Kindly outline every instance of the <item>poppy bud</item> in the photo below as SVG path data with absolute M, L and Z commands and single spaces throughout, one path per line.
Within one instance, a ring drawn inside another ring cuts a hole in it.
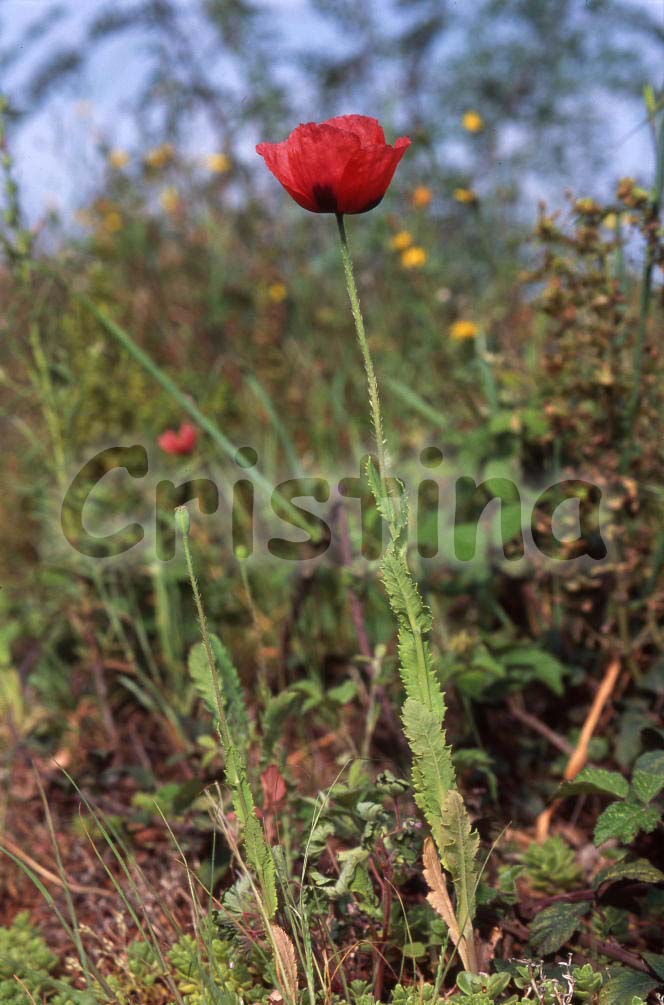
M 198 438 L 198 432 L 195 426 L 190 423 L 182 423 L 178 432 L 172 429 L 167 430 L 159 437 L 158 442 L 159 447 L 165 452 L 171 454 L 184 455 L 192 453 L 196 446 Z

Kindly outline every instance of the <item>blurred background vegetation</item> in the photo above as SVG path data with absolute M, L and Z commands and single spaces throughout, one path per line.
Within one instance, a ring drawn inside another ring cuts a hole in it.
M 627 773 L 642 752 L 664 747 L 661 694 L 664 599 L 661 190 L 664 166 L 660 81 L 664 27 L 661 5 L 613 0 L 522 0 L 260 3 L 231 0 L 6 6 L 0 9 L 5 200 L 0 307 L 4 490 L 0 499 L 0 724 L 2 772 L 13 780 L 0 811 L 13 841 L 49 846 L 30 763 L 39 763 L 69 862 L 84 853 L 71 821 L 78 798 L 61 782 L 60 764 L 148 849 L 155 797 L 202 870 L 211 856 L 206 826 L 182 816 L 220 770 L 209 718 L 186 672 L 187 653 L 198 636 L 182 555 L 161 564 L 148 549 L 130 562 L 85 561 L 63 545 L 58 507 L 80 464 L 109 444 L 144 443 L 157 470 L 176 482 L 213 474 L 229 459 L 204 429 L 186 458 L 160 453 L 158 437 L 192 417 L 154 372 L 168 375 L 232 443 L 254 447 L 263 476 L 274 483 L 294 472 L 354 475 L 370 442 L 364 386 L 345 300 L 332 220 L 308 215 L 290 202 L 253 151 L 257 140 L 282 140 L 296 124 L 350 111 L 379 116 L 390 139 L 407 133 L 413 143 L 382 206 L 348 224 L 395 453 L 421 477 L 420 450 L 437 445 L 446 453 L 441 478 L 458 472 L 540 485 L 571 475 L 602 489 L 611 555 L 595 567 L 555 568 L 534 556 L 514 564 L 488 522 L 473 563 L 419 563 L 417 572 L 436 617 L 435 649 L 449 700 L 459 771 L 484 839 L 493 840 L 509 820 L 528 834 L 555 791 L 608 661 L 618 658 L 624 670 L 590 747 L 593 761 Z M 372 564 L 360 561 L 355 503 L 327 514 L 338 532 L 325 562 L 310 567 L 236 559 L 222 517 L 194 517 L 194 547 L 209 619 L 232 653 L 249 697 L 260 742 L 253 770 L 275 762 L 302 799 L 296 829 L 312 822 L 305 797 L 329 784 L 350 755 L 405 775 L 408 761 L 399 726 L 395 644 L 384 598 Z M 125 484 L 107 482 L 94 501 L 96 527 L 129 510 Z M 7 917 L 38 900 L 19 871 L 5 882 Z M 146 368 L 85 305 L 114 318 L 154 363 Z M 599 814 L 591 800 L 568 823 L 580 848 Z M 664 866 L 653 836 L 644 833 L 634 853 Z

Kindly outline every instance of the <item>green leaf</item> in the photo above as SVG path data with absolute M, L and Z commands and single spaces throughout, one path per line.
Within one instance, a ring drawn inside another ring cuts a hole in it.
M 593 883 L 595 889 L 599 889 L 602 885 L 607 885 L 624 880 L 647 883 L 657 883 L 664 882 L 664 874 L 644 858 L 630 861 L 616 863 L 601 870 L 596 876 Z
M 660 813 L 656 807 L 627 802 L 617 802 L 607 807 L 600 816 L 595 827 L 594 840 L 596 845 L 600 845 L 611 838 L 615 838 L 625 844 L 631 843 L 639 832 L 643 831 L 647 833 L 654 831 L 660 821 Z
M 355 877 L 356 871 L 363 866 L 369 856 L 369 851 L 361 847 L 356 847 L 340 852 L 338 857 L 341 867 L 338 878 L 326 891 L 330 899 L 336 899 L 348 894 L 351 890 Z
M 621 970 L 604 985 L 600 993 L 600 1005 L 626 1005 L 635 995 L 645 1000 L 650 992 L 658 986 L 657 981 L 646 974 L 625 968 Z
M 263 754 L 266 759 L 270 759 L 274 748 L 281 736 L 283 723 L 292 711 L 292 706 L 300 699 L 298 694 L 294 689 L 288 688 L 271 697 L 264 711 L 261 719 Z
M 353 700 L 357 694 L 357 684 L 352 680 L 347 680 L 332 688 L 327 693 L 328 699 L 338 704 L 343 705 L 347 704 Z
M 664 750 L 654 750 L 643 754 L 639 757 L 634 766 L 632 778 L 632 788 L 637 797 L 645 803 L 649 802 L 657 796 L 664 787 Z
M 220 639 L 216 635 L 210 634 L 210 641 L 216 667 L 218 684 L 224 708 L 234 740 L 244 746 L 248 740 L 250 724 L 239 676 L 227 650 Z M 214 682 L 211 673 L 204 643 L 201 642 L 192 647 L 189 654 L 188 667 L 195 688 L 216 720 L 218 716 L 217 702 Z
M 652 953 L 644 952 L 641 955 L 645 961 L 661 981 L 664 981 L 664 955 Z
M 521 671 L 524 681 L 537 680 L 548 686 L 551 691 L 561 697 L 563 693 L 563 678 L 570 671 L 554 655 L 536 646 L 522 646 L 510 650 L 503 654 L 503 660 L 510 669 L 518 671 L 522 668 L 528 670 L 525 674 Z
M 387 550 L 381 566 L 382 577 L 391 607 L 399 625 L 399 640 L 400 672 L 407 696 L 415 699 L 433 711 L 441 724 L 446 711 L 444 698 L 433 665 L 429 644 L 425 637 L 431 627 L 432 621 L 430 611 L 423 603 L 418 589 L 409 571 L 404 547 L 393 543 Z
M 452 789 L 447 795 L 442 806 L 442 817 L 439 835 L 437 841 L 443 866 L 452 876 L 456 897 L 456 916 L 462 936 L 472 930 L 472 923 L 475 915 L 476 901 L 476 890 L 478 882 L 477 861 L 479 846 L 479 835 L 471 829 L 471 823 L 462 797 L 458 791 Z
M 550 905 L 537 914 L 532 923 L 530 933 L 530 942 L 537 952 L 545 956 L 555 952 L 565 945 L 580 926 L 581 920 L 590 907 L 587 903 L 571 903 L 559 902 Z
M 247 860 L 256 874 L 268 917 L 272 918 L 277 911 L 276 870 L 272 851 L 266 840 L 262 824 L 257 817 L 253 795 L 247 777 L 246 749 L 250 736 L 249 721 L 238 673 L 220 639 L 212 634 L 210 640 L 215 665 L 211 668 L 206 649 L 203 643 L 194 646 L 190 652 L 188 666 L 194 685 L 215 718 L 219 718 L 217 688 L 228 722 L 229 730 L 221 733 L 225 757 L 225 776 L 232 793 L 233 804 L 241 829 Z
M 392 478 L 386 484 L 388 498 L 383 498 L 380 477 L 371 457 L 368 457 L 366 467 L 367 479 L 379 513 L 388 523 L 393 520 L 397 534 L 407 527 L 409 514 L 408 499 L 404 484 L 400 480 Z
M 388 596 L 394 613 L 402 626 L 411 630 L 416 628 L 425 633 L 430 630 L 432 623 L 430 611 L 424 605 L 420 594 L 407 567 L 402 549 L 391 546 L 387 551 L 382 564 L 382 574 Z
M 585 767 L 573 781 L 564 783 L 559 791 L 559 795 L 563 797 L 586 793 L 625 798 L 629 791 L 629 783 L 620 773 L 600 768 Z
M 449 791 L 455 784 L 455 777 L 450 748 L 445 742 L 445 732 L 437 715 L 414 698 L 407 698 L 403 706 L 402 715 L 404 730 L 414 757 L 413 768 L 413 779 L 416 801 L 422 810 L 433 831 L 435 836 L 440 825 L 442 808 Z
M 412 959 L 417 959 L 423 957 L 426 953 L 426 946 L 420 942 L 409 942 L 402 946 L 402 952 L 405 957 Z

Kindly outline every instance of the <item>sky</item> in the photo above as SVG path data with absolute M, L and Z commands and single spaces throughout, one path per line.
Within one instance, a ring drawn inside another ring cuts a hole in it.
M 146 61 L 139 38 L 126 33 L 99 47 L 95 59 L 66 90 L 50 101 L 13 136 L 13 151 L 24 204 L 31 221 L 36 221 L 51 207 L 70 211 L 84 203 L 95 187 L 102 169 L 97 147 L 99 136 L 120 147 L 141 147 L 129 105 L 145 74 Z M 628 174 L 645 177 L 652 173 L 652 145 L 646 126 L 640 126 L 644 111 L 627 103 L 613 103 L 606 129 L 607 159 L 613 177 Z M 18 68 L 3 72 L 0 89 L 11 95 L 31 69 L 30 62 L 59 42 L 70 46 L 83 36 L 87 22 L 104 6 L 97 0 L 60 0 L 66 15 L 56 32 L 50 32 L 48 45 L 38 44 L 31 60 L 19 61 Z M 286 42 L 306 47 L 313 38 L 318 46 L 327 26 L 307 10 L 306 0 L 267 0 L 266 6 L 274 7 Z M 50 0 L 0 0 L 0 23 L 3 32 L 2 46 L 14 43 L 29 26 L 38 24 L 51 5 Z M 627 0 L 633 7 L 654 10 L 664 23 L 664 0 Z M 195 138 L 198 152 L 206 154 L 206 135 Z M 186 12 L 188 0 L 179 0 Z

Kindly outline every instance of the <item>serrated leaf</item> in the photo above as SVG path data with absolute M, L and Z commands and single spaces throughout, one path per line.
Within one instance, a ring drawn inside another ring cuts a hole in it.
M 218 636 L 210 633 L 210 639 L 221 697 L 234 740 L 244 746 L 249 738 L 249 720 L 239 675 L 227 650 Z M 200 642 L 191 648 L 189 655 L 188 668 L 196 690 L 213 716 L 218 717 L 216 691 L 204 643 Z
M 642 754 L 635 763 L 632 776 L 632 789 L 636 796 L 645 803 L 649 802 L 655 798 L 664 787 L 664 750 L 654 750 Z
M 366 468 L 367 479 L 379 513 L 388 523 L 393 523 L 397 535 L 408 526 L 408 499 L 404 484 L 399 479 L 391 478 L 386 483 L 387 497 L 383 497 L 382 487 L 380 477 L 372 458 L 368 456 Z
M 657 981 L 646 974 L 625 968 L 609 979 L 600 992 L 600 1005 L 626 1005 L 635 996 L 645 999 L 651 991 L 657 987 Z
M 284 999 L 292 1005 L 296 1005 L 298 998 L 298 974 L 295 950 L 292 941 L 285 931 L 279 925 L 274 924 L 270 926 L 275 954 L 275 961 L 278 980 L 284 993 Z
M 651 833 L 658 825 L 660 818 L 660 813 L 655 806 L 626 802 L 616 802 L 606 808 L 598 819 L 595 829 L 594 838 L 595 845 L 600 845 L 609 839 L 614 838 L 625 844 L 631 843 L 639 832 Z
M 629 783 L 620 773 L 600 768 L 585 767 L 573 781 L 564 783 L 559 790 L 559 795 L 563 797 L 585 793 L 595 794 L 620 798 L 625 798 L 629 791 Z
M 599 889 L 602 885 L 607 885 L 624 880 L 647 883 L 657 883 L 664 882 L 664 874 L 644 858 L 630 861 L 615 863 L 601 870 L 596 876 L 593 884 L 595 889 Z
M 550 905 L 537 914 L 532 923 L 530 931 L 530 942 L 537 952 L 544 956 L 556 952 L 567 943 L 580 926 L 581 920 L 588 909 L 588 903 L 572 903 L 558 902 Z
M 425 607 L 418 589 L 414 582 L 406 564 L 402 548 L 391 545 L 387 551 L 382 564 L 382 574 L 392 609 L 402 626 L 411 630 L 417 629 L 423 633 L 430 631 L 432 623 L 431 612 Z
M 430 889 L 427 899 L 430 904 L 443 919 L 447 925 L 452 942 L 458 949 L 465 971 L 474 971 L 477 965 L 472 927 L 465 935 L 461 936 L 456 914 L 447 889 L 447 883 L 440 864 L 439 853 L 434 842 L 430 837 L 425 840 L 423 853 L 424 877 Z
M 440 826 L 442 808 L 449 791 L 455 785 L 455 777 L 450 748 L 445 742 L 445 734 L 438 716 L 414 698 L 407 698 L 403 706 L 402 715 L 404 730 L 413 754 L 413 779 L 416 801 L 436 835 Z
M 476 891 L 478 883 L 477 858 L 479 847 L 479 837 L 476 831 L 472 830 L 469 816 L 462 797 L 458 791 L 452 789 L 447 795 L 442 807 L 440 831 L 438 841 L 442 864 L 452 877 L 456 898 L 456 915 L 461 940 L 465 939 L 469 961 L 468 969 L 477 970 L 472 926 L 475 914 L 476 902 Z
M 272 851 L 266 840 L 262 825 L 256 816 L 254 811 L 247 819 L 244 827 L 243 836 L 247 859 L 258 877 L 266 911 L 268 918 L 272 918 L 277 911 L 278 903 L 276 884 L 276 870 Z
M 423 875 L 430 889 L 427 900 L 434 909 L 443 919 L 447 925 L 454 945 L 459 946 L 459 930 L 453 906 L 451 901 L 435 844 L 431 838 L 427 838 L 424 843 L 423 858 Z M 469 966 L 464 958 L 464 966 Z
M 188 667 L 195 687 L 218 722 L 220 737 L 224 748 L 226 780 L 231 790 L 233 805 L 239 821 L 247 860 L 257 877 L 263 900 L 263 906 L 268 918 L 272 918 L 277 910 L 276 870 L 271 848 L 267 842 L 262 824 L 257 817 L 254 799 L 247 777 L 246 747 L 250 737 L 248 717 L 238 673 L 223 644 L 217 636 L 210 635 L 211 660 L 203 642 L 193 647 L 189 654 Z

